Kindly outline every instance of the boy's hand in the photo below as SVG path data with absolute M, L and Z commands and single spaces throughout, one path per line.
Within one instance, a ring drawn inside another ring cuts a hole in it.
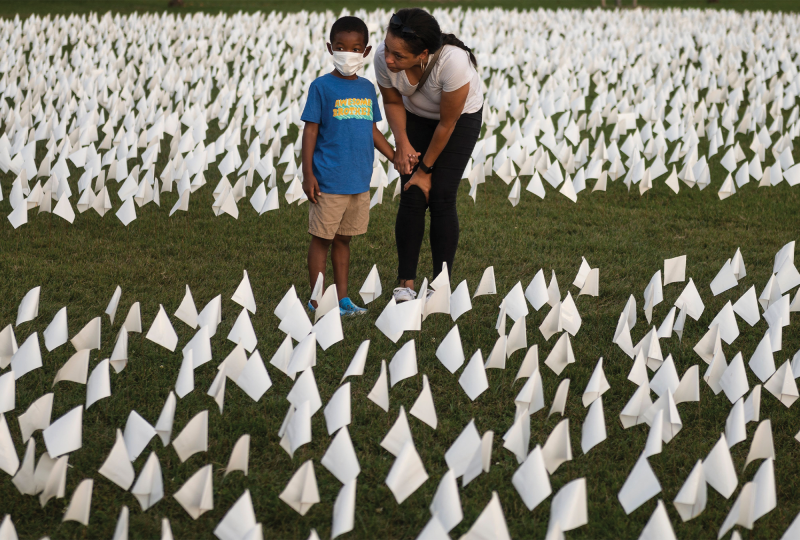
M 317 204 L 317 197 L 320 193 L 320 191 L 317 179 L 312 175 L 304 177 L 302 186 L 305 193 L 309 201 L 314 204 Z
M 394 164 L 396 170 L 402 175 L 411 174 L 413 167 L 413 163 L 409 157 L 413 154 L 418 156 L 421 154 L 416 151 L 410 143 L 398 142 L 395 149 Z

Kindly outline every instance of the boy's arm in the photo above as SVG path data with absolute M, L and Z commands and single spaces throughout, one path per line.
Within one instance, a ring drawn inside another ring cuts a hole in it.
M 313 155 L 319 130 L 319 124 L 311 122 L 305 122 L 302 140 L 302 154 L 303 190 L 311 203 L 316 204 L 317 200 L 316 198 L 320 191 L 318 182 L 313 173 Z
M 374 147 L 390 161 L 394 161 L 395 152 L 385 137 L 378 128 L 376 123 L 373 123 L 373 135 Z
M 382 96 L 386 118 L 389 124 L 395 139 L 396 150 L 394 162 L 394 165 L 400 174 L 410 174 L 413 166 L 411 156 L 419 156 L 419 154 L 411 145 L 408 139 L 406 131 L 406 111 L 403 102 L 402 95 L 395 88 L 387 88 L 379 85 L 380 92 Z

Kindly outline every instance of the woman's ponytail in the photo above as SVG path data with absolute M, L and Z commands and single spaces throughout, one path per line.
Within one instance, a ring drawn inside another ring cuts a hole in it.
M 466 46 L 462 41 L 453 34 L 442 33 L 442 46 L 446 45 L 450 45 L 455 46 L 467 52 L 469 56 L 471 62 L 476 69 L 477 67 L 477 60 L 470 47 Z

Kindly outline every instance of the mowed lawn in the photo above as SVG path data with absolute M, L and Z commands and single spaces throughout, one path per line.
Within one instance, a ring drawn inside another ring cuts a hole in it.
M 247 488 L 266 538 L 307 538 L 311 529 L 329 539 L 333 504 L 341 485 L 319 462 L 330 442 L 321 410 L 312 420 L 313 440 L 290 457 L 279 445 L 278 431 L 286 413 L 292 381 L 268 364 L 273 386 L 257 404 L 229 381 L 222 415 L 207 391 L 221 362 L 235 345 L 225 338 L 242 308 L 229 299 L 247 269 L 259 310 L 251 318 L 266 364 L 284 339 L 272 310 L 293 284 L 304 303 L 310 293 L 306 270 L 307 204 L 287 206 L 281 182 L 281 210 L 258 217 L 245 198 L 239 202 L 239 220 L 212 214 L 212 191 L 220 177 L 215 164 L 205 174 L 209 185 L 192 194 L 189 212 L 167 217 L 177 194 L 162 194 L 160 208 L 152 204 L 137 209 L 138 218 L 125 229 L 111 211 L 103 218 L 89 210 L 70 225 L 57 216 L 29 211 L 29 223 L 15 231 L 6 220 L 12 174 L 0 175 L 5 200 L 0 203 L 0 328 L 15 322 L 18 303 L 30 288 L 42 286 L 39 317 L 14 329 L 20 345 L 32 332 L 39 332 L 45 366 L 17 381 L 16 409 L 6 415 L 20 459 L 25 454 L 16 417 L 41 395 L 55 390 L 53 420 L 86 401 L 85 386 L 63 381 L 51 389 L 56 372 L 75 351 L 69 343 L 48 354 L 40 335 L 60 308 L 67 305 L 71 337 L 94 317 L 103 316 L 102 349 L 92 353 L 90 368 L 109 356 L 130 304 L 140 301 L 144 334 L 130 334 L 128 366 L 111 377 L 112 396 L 93 405 L 83 416 L 83 448 L 70 456 L 65 499 L 52 499 L 43 510 L 36 497 L 21 496 L 7 475 L 0 475 L 0 516 L 10 513 L 21 538 L 111 538 L 122 504 L 130 508 L 130 538 L 158 538 L 163 516 L 169 519 L 175 538 L 209 538 L 215 525 Z M 707 366 L 692 349 L 720 309 L 755 284 L 758 295 L 769 278 L 775 252 L 799 236 L 800 187 L 759 188 L 752 182 L 724 202 L 716 194 L 727 172 L 718 163 L 725 151 L 710 159 L 712 185 L 703 191 L 682 184 L 677 196 L 659 178 L 644 196 L 616 181 L 604 192 L 584 191 L 575 204 L 548 186 L 544 201 L 525 191 L 517 208 L 506 199 L 510 188 L 495 175 L 480 186 L 475 204 L 464 181 L 459 194 L 460 244 L 451 280 L 454 287 L 466 278 L 473 292 L 486 266 L 494 266 L 498 295 L 477 297 L 458 323 L 467 360 L 480 347 L 486 359 L 497 338 L 495 323 L 502 298 L 519 280 L 525 288 L 539 268 L 556 273 L 562 296 L 571 291 L 584 323 L 571 342 L 577 360 L 558 377 L 544 363 L 557 338 L 545 341 L 538 329 L 549 308 L 527 316 L 527 344 L 538 346 L 547 407 L 531 417 L 531 447 L 544 442 L 561 417 L 546 417 L 560 379 L 571 379 L 566 409 L 574 457 L 550 477 L 554 493 L 571 479 L 587 479 L 589 524 L 566 534 L 571 538 L 636 538 L 662 498 L 678 538 L 713 538 L 739 493 L 727 500 L 709 488 L 707 508 L 698 518 L 683 524 L 671 503 L 696 462 L 706 456 L 723 431 L 731 403 L 700 381 L 701 402 L 678 405 L 684 429 L 650 461 L 663 491 L 627 517 L 616 497 L 648 438 L 646 424 L 623 430 L 618 415 L 637 387 L 626 379 L 632 362 L 612 341 L 618 317 L 631 293 L 637 298 L 637 324 L 632 332 L 635 344 L 649 330 L 642 309 L 644 288 L 666 258 L 688 255 L 687 279 L 692 276 L 707 306 L 699 322 L 688 319 L 682 341 L 676 335 L 660 342 L 665 357 L 672 353 L 679 375 L 699 363 L 701 376 Z M 505 370 L 488 370 L 490 388 L 473 403 L 433 354 L 453 324 L 451 317 L 437 313 L 393 344 L 373 325 L 390 297 L 396 274 L 394 228 L 397 200 L 390 200 L 394 183 L 371 213 L 370 232 L 352 241 L 351 294 L 353 299 L 374 263 L 379 267 L 384 293 L 363 317 L 343 321 L 345 340 L 318 354 L 314 374 L 324 404 L 331 397 L 359 344 L 372 340 L 364 376 L 350 378 L 353 420 L 349 428 L 362 470 L 358 480 L 355 529 L 343 538 L 415 538 L 430 518 L 428 507 L 446 468 L 444 453 L 472 418 L 480 432 L 494 431 L 491 470 L 460 490 L 465 519 L 450 533 L 454 539 L 465 533 L 497 490 L 512 538 L 543 538 L 546 532 L 552 497 L 529 512 L 510 482 L 518 465 L 513 454 L 502 448 L 502 436 L 514 422 L 514 400 L 524 381 L 513 382 L 525 351 L 513 353 Z M 97 473 L 133 409 L 154 425 L 179 372 L 182 348 L 195 332 L 174 317 L 171 321 L 180 338 L 175 354 L 143 338 L 161 304 L 173 316 L 189 284 L 198 309 L 221 294 L 223 320 L 212 340 L 214 360 L 195 370 L 195 390 L 177 403 L 173 439 L 196 413 L 209 409 L 209 450 L 182 463 L 156 436 L 134 464 L 138 474 L 151 451 L 157 452 L 164 478 L 165 498 L 143 514 L 135 498 Z M 772 420 L 778 507 L 757 522 L 752 532 L 739 528 L 743 538 L 779 538 L 800 510 L 800 444 L 793 437 L 800 429 L 797 404 L 788 409 L 763 390 L 760 418 Z M 423 373 L 429 377 L 439 422 L 436 430 L 409 416 L 415 445 L 431 478 L 399 507 L 384 481 L 395 459 L 379 445 L 403 406 L 408 412 L 421 390 Z M 585 455 L 580 451 L 581 425 L 587 413 L 580 397 L 600 356 L 611 388 L 603 397 L 608 439 Z M 415 340 L 420 374 L 391 388 L 389 414 L 366 398 L 386 360 L 410 339 Z M 194 522 L 172 496 L 202 465 L 214 465 L 214 508 Z M 294 472 L 312 458 L 322 500 L 303 518 L 278 498 Z M 85 478 L 95 478 L 90 527 L 60 521 L 74 489 Z M 714 298 L 707 285 L 739 247 L 748 273 L 737 287 Z M 768 327 L 763 319 L 753 329 L 739 318 L 740 337 L 723 351 L 728 361 L 740 350 L 747 362 Z M 579 296 L 572 283 L 583 256 L 600 271 L 600 297 Z M 249 475 L 223 473 L 233 445 L 245 433 L 252 435 Z M 760 461 L 742 470 L 756 424 L 750 423 L 747 440 L 731 448 L 740 486 L 752 479 Z M 777 367 L 800 348 L 797 321 L 783 331 L 783 349 L 774 355 Z M 685 284 L 665 286 L 663 303 L 654 308 L 653 323 L 659 326 Z M 103 313 L 117 284 L 123 291 L 114 324 Z M 420 264 L 420 278 L 433 272 L 426 239 Z M 750 137 L 737 136 L 748 159 Z M 219 135 L 215 120 L 208 131 L 209 140 Z M 44 450 L 40 433 L 36 433 L 37 456 Z M 167 153 L 161 153 L 157 172 L 165 165 Z M 750 387 L 759 382 L 748 369 Z M 284 144 L 297 138 L 293 127 Z M 41 142 L 36 163 L 45 155 Z
M 322 534 L 329 530 L 332 508 L 340 484 L 318 463 L 329 442 L 322 413 L 313 417 L 314 442 L 299 449 L 293 460 L 279 447 L 277 433 L 288 407 L 289 378 L 269 366 L 274 387 L 256 404 L 232 383 L 228 385 L 223 416 L 206 392 L 216 373 L 215 367 L 234 347 L 224 339 L 241 309 L 229 299 L 247 269 L 259 308 L 252 318 L 262 356 L 268 361 L 283 339 L 272 311 L 288 287 L 295 285 L 301 298 L 309 296 L 305 265 L 307 206 L 287 206 L 259 218 L 243 203 L 239 220 L 213 216 L 209 187 L 193 195 L 189 213 L 165 217 L 176 194 L 164 194 L 161 209 L 149 204 L 126 230 L 113 215 L 82 214 L 72 227 L 56 216 L 42 215 L 17 231 L 4 224 L 0 233 L 3 266 L 1 324 L 14 323 L 18 301 L 32 287 L 42 285 L 39 318 L 15 329 L 20 344 L 32 331 L 42 332 L 59 308 L 68 306 L 71 335 L 104 310 L 117 284 L 124 289 L 114 325 L 103 315 L 103 346 L 90 365 L 109 355 L 128 306 L 140 301 L 145 332 L 161 304 L 172 315 L 189 284 L 199 309 L 217 294 L 223 294 L 223 321 L 212 341 L 215 360 L 195 371 L 195 391 L 179 401 L 173 435 L 200 410 L 210 409 L 210 448 L 183 463 L 155 437 L 135 465 L 138 472 L 150 450 L 156 450 L 163 467 L 166 498 L 143 515 L 133 497 L 96 474 L 132 409 L 154 424 L 177 376 L 181 356 L 131 334 L 128 367 L 112 379 L 112 397 L 94 404 L 84 415 L 84 448 L 70 457 L 67 494 L 85 477 L 96 477 L 90 530 L 60 519 L 69 498 L 53 500 L 42 510 L 36 498 L 20 496 L 7 476 L 0 484 L 0 498 L 24 537 L 110 537 L 121 505 L 130 506 L 133 537 L 155 537 L 162 516 L 169 517 L 176 537 L 204 537 L 246 487 L 250 489 L 267 538 L 305 538 L 312 526 Z M 465 352 L 490 351 L 497 337 L 494 325 L 501 297 L 519 280 L 525 286 L 539 268 L 555 271 L 565 295 L 583 256 L 600 270 L 600 296 L 575 298 L 584 323 L 572 342 L 577 361 L 562 374 L 572 380 L 567 408 L 575 458 L 552 476 L 553 488 L 585 475 L 589 489 L 590 524 L 571 533 L 575 538 L 636 537 L 654 507 L 654 499 L 627 518 L 615 497 L 642 448 L 648 431 L 644 425 L 623 431 L 617 416 L 636 388 L 626 378 L 632 362 L 611 342 L 617 319 L 630 293 L 637 297 L 639 322 L 633 332 L 635 342 L 646 333 L 641 291 L 666 257 L 688 255 L 688 272 L 702 293 L 707 308 L 698 323 L 689 320 L 681 343 L 676 336 L 661 343 L 664 354 L 672 353 L 679 373 L 702 361 L 692 350 L 716 312 L 755 283 L 759 293 L 770 274 L 774 252 L 797 235 L 798 192 L 786 186 L 758 189 L 752 184 L 722 203 L 715 194 L 721 172 L 717 170 L 711 187 L 702 192 L 685 189 L 676 197 L 661 182 L 643 198 L 616 182 L 604 193 L 582 194 L 577 205 L 552 190 L 542 202 L 526 192 L 518 208 L 508 204 L 506 184 L 494 177 L 480 188 L 477 205 L 468 197 L 466 181 L 459 198 L 462 239 L 452 279 L 454 285 L 466 278 L 473 291 L 486 265 L 494 265 L 499 295 L 476 298 L 473 309 L 458 320 Z M 359 479 L 354 537 L 412 538 L 428 520 L 428 506 L 446 466 L 442 455 L 472 417 L 480 430 L 496 432 L 491 470 L 461 490 L 466 519 L 454 532 L 465 532 L 495 490 L 499 492 L 513 537 L 543 537 L 549 514 L 549 500 L 529 513 L 510 483 L 518 464 L 499 438 L 513 423 L 514 399 L 523 382 L 513 382 L 524 352 L 514 353 L 505 370 L 489 370 L 490 389 L 473 403 L 434 356 L 437 345 L 453 325 L 448 315 L 431 315 L 420 334 L 406 333 L 396 347 L 373 326 L 390 295 L 384 294 L 363 318 L 344 321 L 345 341 L 319 353 L 315 374 L 323 401 L 331 397 L 361 340 L 372 340 L 365 376 L 352 378 L 353 422 L 350 429 L 363 471 Z M 378 445 L 403 406 L 408 410 L 421 389 L 421 376 L 392 387 L 388 415 L 366 398 L 378 374 L 381 359 L 389 359 L 407 339 L 416 339 L 420 372 L 430 378 L 440 425 L 436 431 L 411 418 L 414 439 L 431 479 L 400 507 L 383 482 L 394 459 Z M 701 382 L 701 402 L 679 405 L 684 430 L 651 461 L 668 501 L 673 499 L 695 462 L 705 456 L 723 430 L 730 403 Z M 771 418 L 775 437 L 778 508 L 758 522 L 754 537 L 776 538 L 800 509 L 797 416 L 764 391 L 761 418 Z M 373 264 L 379 265 L 385 292 L 392 287 L 396 261 L 393 226 L 396 202 L 386 201 L 372 211 L 370 233 L 353 241 L 352 291 L 354 295 Z M 580 426 L 585 415 L 580 396 L 600 356 L 612 389 L 603 396 L 609 438 L 585 456 L 580 453 Z M 17 410 L 6 415 L 21 456 L 23 450 L 15 416 L 51 387 L 55 373 L 74 351 L 69 344 L 44 355 L 44 367 L 18 380 Z M 209 462 L 215 464 L 215 509 L 194 522 L 170 496 L 196 469 Z M 294 471 L 306 459 L 314 459 L 322 501 L 302 518 L 277 498 Z M 720 526 L 732 502 L 710 491 L 708 507 L 700 517 L 684 525 L 669 507 L 679 538 L 709 537 Z M 738 246 L 744 255 L 748 275 L 736 289 L 713 298 L 707 285 Z M 250 475 L 221 476 L 234 442 L 245 432 L 252 436 Z M 56 385 L 53 419 L 85 401 L 85 387 L 66 382 Z M 739 320 L 742 335 L 725 352 L 729 359 L 740 349 L 748 359 L 767 327 L 763 320 L 753 330 Z M 546 343 L 537 329 L 547 312 L 545 308 L 527 318 L 529 345 L 538 344 L 542 364 L 556 339 Z M 542 444 L 560 417 L 546 418 L 547 408 L 532 417 L 532 444 Z M 665 286 L 665 301 L 654 310 L 654 324 L 659 324 L 684 286 Z M 792 325 L 783 333 L 783 352 L 775 354 L 777 364 L 799 348 L 800 340 Z M 560 378 L 541 364 L 548 409 Z M 740 443 L 731 450 L 738 468 L 742 466 L 750 443 Z M 173 320 L 182 347 L 193 334 L 181 321 Z M 430 276 L 430 258 L 425 245 L 420 269 Z M 757 468 L 751 465 L 740 480 L 747 481 Z

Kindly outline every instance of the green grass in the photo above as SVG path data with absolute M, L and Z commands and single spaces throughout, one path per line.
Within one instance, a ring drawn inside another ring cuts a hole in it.
M 173 436 L 200 410 L 210 409 L 210 449 L 180 465 L 173 450 L 154 439 L 135 465 L 138 472 L 152 449 L 157 451 L 164 473 L 166 499 L 142 514 L 134 498 L 96 473 L 114 442 L 114 428 L 123 428 L 130 409 L 154 424 L 180 367 L 180 357 L 132 333 L 129 348 L 130 362 L 122 373 L 112 376 L 112 395 L 84 412 L 84 448 L 71 456 L 66 499 L 53 500 L 42 510 L 35 498 L 19 496 L 7 476 L 0 483 L 3 512 L 11 513 L 23 537 L 69 538 L 111 536 L 121 504 L 131 507 L 131 537 L 156 537 L 162 515 L 170 518 L 176 538 L 204 537 L 246 487 L 251 490 L 257 516 L 268 538 L 305 538 L 312 526 L 324 537 L 329 531 L 333 502 L 341 485 L 318 463 L 329 442 L 322 413 L 313 418 L 314 442 L 299 449 L 293 460 L 279 447 L 277 433 L 288 405 L 289 378 L 269 367 L 275 386 L 256 404 L 237 387 L 229 383 L 223 416 L 206 392 L 216 372 L 215 365 L 234 348 L 225 338 L 240 309 L 229 299 L 247 269 L 259 307 L 252 320 L 266 362 L 284 338 L 271 311 L 291 284 L 306 299 L 306 206 L 290 206 L 258 218 L 242 200 L 240 220 L 213 217 L 210 187 L 193 195 L 189 214 L 165 217 L 176 195 L 164 194 L 161 209 L 149 204 L 126 230 L 112 215 L 83 214 L 72 227 L 56 216 L 42 215 L 15 232 L 6 224 L 0 230 L 3 270 L 1 324 L 14 322 L 17 303 L 28 289 L 42 285 L 40 317 L 15 329 L 20 343 L 33 331 L 42 332 L 60 307 L 68 306 L 71 335 L 104 310 L 116 284 L 124 290 L 114 326 L 103 317 L 103 346 L 91 362 L 107 357 L 129 306 L 140 300 L 145 333 L 161 304 L 173 314 L 188 282 L 199 308 L 219 293 L 223 295 L 223 321 L 213 342 L 215 361 L 196 370 L 196 390 L 178 403 Z M 626 379 L 631 363 L 611 341 L 617 318 L 629 295 L 634 294 L 641 309 L 643 289 L 664 258 L 687 254 L 688 268 L 707 304 L 700 322 L 688 321 L 682 343 L 676 337 L 662 342 L 663 354 L 672 353 L 680 374 L 700 361 L 692 349 L 719 308 L 755 283 L 759 292 L 770 275 L 773 253 L 798 234 L 793 217 L 798 207 L 798 193 L 787 186 L 761 190 L 750 184 L 730 200 L 719 202 L 714 189 L 721 180 L 717 164 L 711 189 L 685 190 L 675 197 L 661 182 L 644 197 L 630 193 L 617 181 L 606 193 L 582 194 L 577 205 L 551 190 L 542 202 L 526 193 L 517 209 L 507 204 L 507 187 L 495 177 L 480 188 L 477 206 L 468 198 L 466 183 L 458 196 L 462 237 L 452 283 L 467 279 L 473 291 L 485 266 L 494 265 L 501 295 L 521 279 L 524 287 L 539 268 L 556 270 L 564 295 L 583 256 L 601 271 L 600 298 L 576 297 L 584 325 L 572 341 L 577 361 L 562 374 L 572 380 L 567 409 L 575 458 L 552 475 L 554 491 L 573 478 L 588 478 L 590 524 L 569 534 L 571 538 L 635 538 L 655 506 L 655 498 L 627 518 L 615 497 L 645 443 L 647 428 L 622 429 L 617 416 L 635 389 Z M 355 538 L 412 538 L 428 520 L 427 507 L 446 466 L 442 455 L 472 417 L 481 431 L 496 431 L 491 472 L 477 478 L 461 492 L 465 518 L 454 536 L 465 532 L 497 489 L 513 537 L 543 537 L 549 515 L 549 500 L 528 513 L 509 481 L 518 464 L 499 438 L 513 423 L 513 400 L 522 383 L 513 381 L 524 352 L 514 353 L 505 371 L 489 370 L 490 389 L 472 403 L 434 356 L 436 345 L 453 325 L 446 315 L 431 315 L 420 333 L 408 333 L 394 346 L 373 325 L 389 296 L 385 293 L 362 319 L 344 322 L 345 341 L 318 355 L 316 377 L 324 402 L 331 396 L 359 343 L 372 339 L 365 376 L 351 379 L 353 406 L 351 434 L 363 470 L 358 485 Z M 376 379 L 382 358 L 389 360 L 401 344 L 416 339 L 420 372 L 429 375 L 440 424 L 436 431 L 411 418 L 416 445 L 431 478 L 399 508 L 383 482 L 394 460 L 378 446 L 403 404 L 408 411 L 421 388 L 421 376 L 402 382 L 392 389 L 389 415 L 365 398 Z M 674 498 L 696 460 L 704 458 L 723 430 L 730 404 L 701 383 L 701 403 L 679 405 L 685 428 L 661 454 L 650 459 L 668 502 Z M 800 509 L 800 495 L 796 415 L 764 391 L 761 417 L 773 420 L 779 507 L 759 521 L 751 538 L 777 538 Z M 396 259 L 393 241 L 395 202 L 374 209 L 368 234 L 353 241 L 352 292 L 356 291 L 374 263 L 378 265 L 385 290 L 391 288 Z M 603 397 L 609 439 L 584 456 L 580 453 L 580 427 L 586 412 L 579 398 L 600 355 L 612 389 Z M 22 456 L 16 417 L 49 388 L 56 372 L 73 352 L 69 344 L 44 355 L 44 367 L 18 380 L 17 409 L 6 416 Z M 191 474 L 208 462 L 215 465 L 215 509 L 193 522 L 171 496 Z M 477 297 L 473 310 L 458 320 L 466 355 L 480 347 L 487 355 L 494 343 L 498 296 Z M 322 500 L 303 519 L 277 498 L 294 471 L 306 459 L 314 459 Z M 669 511 L 679 538 L 710 537 L 720 525 L 732 504 L 710 490 L 707 510 L 698 518 L 683 525 L 671 505 Z M 59 521 L 73 490 L 84 477 L 96 478 L 90 529 Z M 748 274 L 737 288 L 713 299 L 707 285 L 737 246 L 742 248 Z M 559 380 L 543 363 L 556 338 L 545 343 L 537 329 L 546 309 L 527 318 L 529 344 L 539 344 L 548 408 Z M 250 475 L 221 476 L 234 442 L 245 432 L 252 436 Z M 53 420 L 85 400 L 85 387 L 66 382 L 56 385 Z M 729 360 L 740 349 L 748 360 L 767 327 L 763 320 L 752 330 L 739 320 L 742 336 L 724 350 Z M 532 417 L 532 444 L 542 444 L 559 419 L 541 411 Z M 667 285 L 664 303 L 655 308 L 654 323 L 658 325 L 684 286 Z M 790 326 L 783 334 L 783 351 L 775 356 L 779 363 L 800 347 L 800 339 Z M 747 441 L 731 449 L 739 473 L 749 446 Z M 181 349 L 193 332 L 174 319 Z M 420 270 L 430 275 L 430 256 L 424 246 Z M 646 330 L 641 310 L 634 338 L 635 342 Z M 740 480 L 749 480 L 757 467 L 751 465 Z M 212 166 L 208 181 L 217 180 Z
M 329 538 L 333 503 L 341 485 L 319 462 L 330 441 L 321 412 L 313 418 L 313 442 L 299 449 L 292 460 L 279 446 L 277 433 L 289 405 L 285 398 L 293 382 L 268 365 L 274 385 L 257 404 L 234 384 L 227 385 L 224 415 L 205 393 L 233 344 L 225 339 L 241 308 L 229 299 L 247 269 L 259 309 L 252 319 L 262 357 L 267 363 L 284 338 L 272 311 L 289 286 L 295 285 L 302 300 L 310 294 L 306 271 L 307 205 L 286 207 L 258 217 L 242 199 L 239 220 L 213 216 L 211 191 L 220 177 L 214 164 L 206 175 L 209 185 L 192 195 L 189 212 L 166 217 L 177 194 L 163 194 L 161 207 L 137 208 L 138 219 L 125 229 L 111 212 L 103 219 L 90 210 L 70 225 L 56 216 L 29 211 L 30 223 L 15 231 L 7 224 L 8 201 L 0 202 L 0 271 L 0 328 L 15 321 L 18 302 L 31 287 L 43 286 L 38 318 L 15 329 L 20 345 L 32 331 L 39 332 L 45 366 L 17 380 L 16 410 L 6 415 L 20 458 L 24 452 L 16 419 L 38 396 L 50 391 L 54 375 L 74 351 L 69 343 L 48 354 L 40 335 L 61 307 L 68 306 L 70 336 L 103 312 L 117 284 L 124 290 L 113 326 L 103 314 L 102 350 L 93 352 L 90 369 L 109 355 L 130 304 L 140 301 L 145 334 L 161 303 L 170 315 L 177 309 L 188 283 L 199 308 L 221 293 L 223 320 L 213 341 L 214 360 L 195 371 L 195 391 L 178 402 L 173 437 L 201 410 L 210 410 L 209 449 L 183 463 L 155 437 L 134 464 L 137 475 L 151 451 L 156 451 L 163 469 L 165 498 L 144 514 L 134 498 L 97 473 L 132 409 L 154 424 L 180 369 L 180 350 L 194 333 L 180 321 L 172 320 L 180 341 L 174 354 L 135 334 L 130 334 L 128 367 L 112 377 L 112 395 L 84 412 L 83 448 L 71 456 L 65 498 L 51 500 L 43 510 L 37 498 L 20 496 L 7 475 L 0 475 L 0 514 L 10 513 L 21 538 L 111 538 L 121 505 L 130 507 L 130 538 L 158 538 L 162 516 L 169 518 L 175 538 L 206 538 L 244 489 L 249 489 L 266 538 L 306 538 L 311 528 Z M 619 314 L 632 293 L 638 304 L 634 343 L 647 331 L 641 292 L 665 258 L 688 255 L 687 277 L 693 277 L 707 306 L 698 323 L 689 319 L 682 339 L 661 340 L 663 354 L 672 353 L 680 375 L 693 365 L 706 366 L 692 350 L 719 309 L 755 284 L 759 294 L 770 275 L 774 253 L 797 236 L 798 190 L 787 187 L 758 188 L 752 183 L 724 202 L 716 194 L 725 174 L 718 162 L 724 152 L 711 159 L 712 186 L 703 191 L 683 187 L 676 197 L 660 180 L 643 198 L 615 181 L 605 193 L 581 193 L 577 205 L 550 189 L 543 201 L 526 192 L 515 209 L 506 200 L 509 188 L 495 176 L 480 187 L 475 205 L 464 182 L 458 197 L 461 240 L 452 277 L 453 286 L 466 278 L 473 292 L 485 267 L 494 265 L 499 295 L 475 298 L 474 309 L 457 320 L 468 359 L 478 347 L 487 355 L 497 338 L 494 325 L 501 297 L 520 280 L 524 288 L 539 269 L 556 271 L 563 296 L 570 287 L 583 255 L 600 273 L 600 297 L 575 297 L 584 325 L 571 342 L 577 361 L 559 377 L 543 364 L 557 338 L 546 343 L 537 329 L 548 311 L 532 312 L 527 321 L 529 346 L 538 343 L 547 407 L 531 418 L 531 445 L 542 444 L 561 417 L 545 417 L 559 380 L 572 379 L 567 407 L 574 458 L 550 477 L 554 493 L 571 479 L 587 477 L 590 524 L 568 533 L 569 538 L 636 538 L 662 497 L 678 538 L 714 538 L 739 491 L 728 501 L 709 488 L 707 509 L 696 519 L 683 524 L 671 503 L 696 461 L 705 457 L 724 429 L 730 403 L 701 381 L 701 402 L 678 405 L 684 429 L 650 462 L 664 490 L 627 517 L 616 497 L 645 444 L 647 426 L 622 429 L 618 415 L 636 388 L 626 378 L 632 362 L 611 341 Z M 345 340 L 318 355 L 315 375 L 324 404 L 331 397 L 357 347 L 365 338 L 372 341 L 364 377 L 351 378 L 353 421 L 349 428 L 362 470 L 358 483 L 355 529 L 343 538 L 414 538 L 429 520 L 428 506 L 446 467 L 443 454 L 472 417 L 480 432 L 495 431 L 491 470 L 460 490 L 465 519 L 450 534 L 456 539 L 471 526 L 494 492 L 498 491 L 512 538 L 542 538 L 546 531 L 552 497 L 529 513 L 511 484 L 517 461 L 502 445 L 502 436 L 513 423 L 514 399 L 523 382 L 513 382 L 524 352 L 515 352 L 504 370 L 489 370 L 490 389 L 471 403 L 453 376 L 434 357 L 437 345 L 454 324 L 447 315 L 431 315 L 419 333 L 407 332 L 395 346 L 373 326 L 389 297 L 386 292 L 361 319 L 344 321 Z M 410 416 L 415 443 L 431 478 L 399 507 L 384 482 L 394 460 L 379 444 L 403 405 L 408 412 L 422 387 L 420 375 L 391 388 L 388 415 L 366 398 L 381 368 L 408 339 L 416 339 L 419 371 L 429 376 L 439 421 L 436 432 Z M 787 409 L 764 390 L 760 417 L 771 419 L 775 442 L 778 507 L 758 521 L 752 532 L 739 528 L 743 538 L 778 538 L 800 510 L 800 450 L 793 436 L 800 428 L 795 408 Z M 394 219 L 397 205 L 386 192 L 383 205 L 372 210 L 369 232 L 352 243 L 351 293 L 353 297 L 374 263 L 379 267 L 385 292 L 392 288 L 395 275 Z M 608 439 L 584 455 L 580 450 L 581 425 L 586 415 L 580 397 L 600 356 L 612 388 L 603 397 Z M 214 509 L 193 522 L 171 495 L 197 470 L 209 462 L 214 465 Z M 296 468 L 313 458 L 322 501 L 302 517 L 277 498 Z M 85 478 L 95 478 L 90 528 L 60 521 L 74 489 Z M 713 298 L 707 285 L 738 246 L 742 250 L 748 274 L 736 288 Z M 250 476 L 222 474 L 235 441 L 245 432 L 251 435 Z M 763 320 L 754 329 L 738 319 L 741 336 L 724 350 L 729 361 L 740 349 L 747 361 L 767 328 Z M 56 385 L 53 420 L 85 401 L 85 387 L 64 381 Z M 750 439 L 732 448 L 740 486 L 752 479 L 759 462 L 742 471 Z M 653 324 L 659 325 L 684 286 L 677 283 L 664 288 L 664 302 L 654 309 Z M 796 324 L 783 331 L 783 350 L 775 355 L 778 366 L 800 347 Z M 431 275 L 431 260 L 426 239 L 420 263 L 420 274 Z M 0 174 L 5 197 L 14 177 Z M 214 120 L 207 135 L 214 140 L 219 132 Z M 44 449 L 40 433 L 36 434 L 38 456 Z M 758 382 L 748 369 L 750 387 Z M 162 152 L 157 171 L 166 164 Z M 41 144 L 36 162 L 45 155 Z

